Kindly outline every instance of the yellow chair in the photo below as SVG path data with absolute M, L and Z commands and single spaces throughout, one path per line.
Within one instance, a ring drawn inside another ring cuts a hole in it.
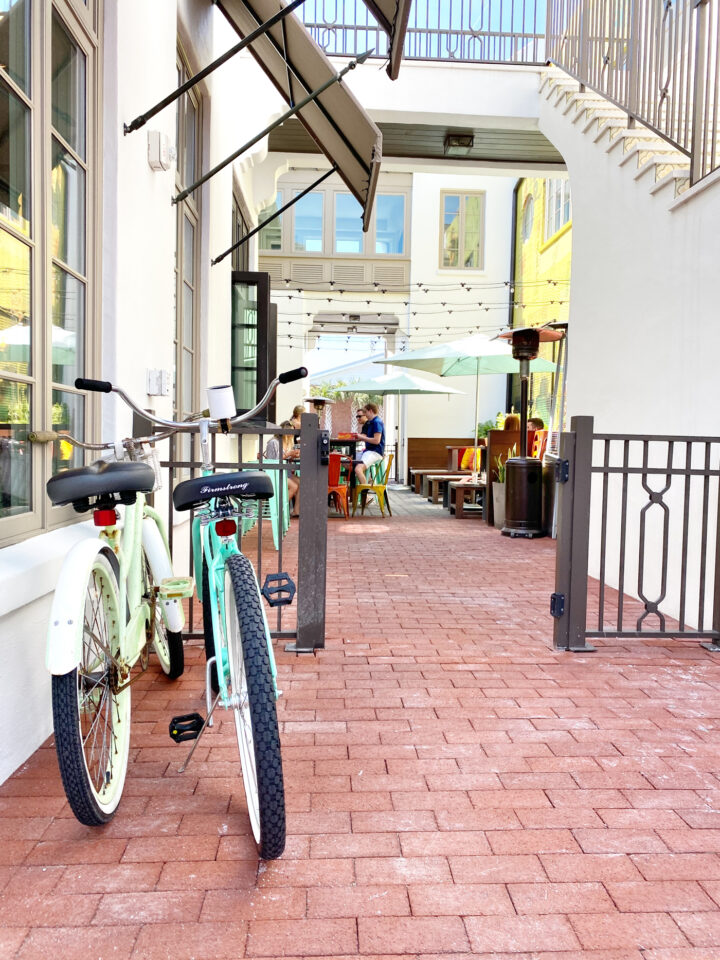
M 388 515 L 392 515 L 386 489 L 394 455 L 390 453 L 386 459 L 376 465 L 375 475 L 371 482 L 355 485 L 352 492 L 352 515 L 355 516 L 358 500 L 361 499 L 361 515 L 364 515 L 368 496 L 374 494 L 377 498 L 382 515 L 385 516 L 384 507 L 387 507 Z

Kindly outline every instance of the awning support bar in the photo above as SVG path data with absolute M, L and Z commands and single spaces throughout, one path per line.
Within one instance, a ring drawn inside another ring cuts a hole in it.
M 213 168 L 192 184 L 176 195 L 171 201 L 176 204 L 180 202 L 196 189 L 283 123 L 313 101 L 332 85 L 341 81 L 345 74 L 360 64 L 365 62 L 372 51 L 367 51 L 352 61 L 339 73 L 332 77 L 252 138 L 232 154 Z
M 337 171 L 337 166 L 333 165 L 330 169 L 323 173 L 319 178 L 306 188 L 291 199 L 274 213 L 265 219 L 256 227 L 213 260 L 211 260 L 211 267 L 222 261 L 227 256 L 250 239 L 262 229 L 282 214 L 293 205 L 331 176 L 331 175 Z
M 174 91 L 147 111 L 137 117 L 129 124 L 124 124 L 123 129 L 125 135 L 139 129 L 150 119 L 163 109 L 178 99 L 185 93 L 232 57 L 265 33 L 274 25 L 302 4 L 306 0 L 293 0 L 290 4 L 279 11 L 205 68 L 189 79 Z

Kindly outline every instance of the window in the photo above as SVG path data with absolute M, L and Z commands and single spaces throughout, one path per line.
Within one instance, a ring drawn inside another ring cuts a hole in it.
M 177 205 L 175 274 L 176 294 L 176 320 L 174 383 L 174 412 L 177 419 L 182 419 L 194 411 L 197 405 L 195 381 L 197 369 L 197 319 L 199 303 L 198 280 L 198 260 L 200 225 L 199 197 L 195 190 Z M 199 151 L 201 139 L 201 103 L 194 89 L 179 99 L 176 114 L 176 134 L 177 148 L 176 189 L 180 191 L 193 183 L 199 177 L 200 165 Z M 182 433 L 177 439 L 181 459 L 188 457 L 190 450 L 190 436 Z M 178 85 L 186 81 L 191 74 L 180 55 L 177 66 Z
M 282 226 L 283 214 L 273 220 L 259 231 L 259 250 L 265 252 L 282 251 Z M 260 212 L 259 217 L 259 223 L 261 224 L 274 214 L 283 206 L 282 190 L 277 192 L 275 202 Z
M 545 181 L 545 240 L 549 239 L 571 220 L 571 209 L 570 186 L 569 181 L 565 179 L 550 179 Z
M 78 0 L 67 0 L 62 4 L 31 4 L 31 0 L 1 0 L 0 5 L 0 281 L 0 537 L 5 543 L 68 520 L 68 511 L 51 507 L 44 496 L 44 483 L 50 475 L 83 462 L 82 453 L 62 440 L 49 447 L 30 444 L 27 437 L 34 430 L 51 429 L 84 438 L 88 417 L 85 395 L 74 389 L 75 377 L 96 373 L 91 362 L 96 350 L 97 330 L 86 320 L 100 315 L 96 307 L 99 242 L 96 236 L 97 138 L 92 120 L 97 109 L 96 46 L 85 5 Z M 44 40 L 49 39 L 49 57 L 45 57 Z M 50 202 L 45 217 L 45 196 Z
M 400 188 L 396 192 L 376 193 L 368 234 L 363 233 L 362 206 L 351 194 L 344 190 L 331 187 L 312 191 L 297 199 L 307 186 L 301 180 L 284 181 L 284 189 L 278 192 L 273 202 L 259 213 L 259 254 L 275 253 L 287 256 L 304 255 L 327 257 L 337 254 L 364 257 L 409 257 L 406 240 L 408 227 L 408 190 Z M 290 199 L 294 200 L 285 213 L 263 226 Z
M 262 272 L 232 272 L 232 297 L 231 380 L 236 403 L 239 410 L 245 411 L 255 406 L 264 395 L 276 374 L 277 336 L 277 314 L 270 302 L 270 289 L 269 274 Z M 268 407 L 267 415 L 270 422 L 275 419 L 274 399 Z
M 335 193 L 334 249 L 336 253 L 363 254 L 362 208 L 358 201 L 349 193 Z
M 447 268 L 481 270 L 484 265 L 484 219 L 485 197 L 483 193 L 464 195 L 444 192 L 441 196 L 442 218 L 442 243 L 441 266 Z
M 295 202 L 293 209 L 294 232 L 293 239 L 293 251 L 322 253 L 323 247 L 323 192 L 311 192 Z M 295 191 L 294 196 L 298 195 L 301 191 Z
M 375 213 L 375 254 L 404 254 L 405 207 L 405 195 L 378 194 L 376 198 Z
M 249 230 L 248 222 L 243 213 L 241 205 L 237 197 L 233 195 L 232 218 L 232 245 L 236 244 L 240 240 L 248 234 Z M 249 266 L 249 246 L 246 241 L 245 243 L 237 247 L 233 251 L 231 260 L 232 270 L 238 270 L 247 271 Z
M 527 242 L 531 238 L 534 215 L 534 199 L 531 193 L 526 198 L 523 206 L 522 219 L 522 224 L 521 233 L 523 242 Z

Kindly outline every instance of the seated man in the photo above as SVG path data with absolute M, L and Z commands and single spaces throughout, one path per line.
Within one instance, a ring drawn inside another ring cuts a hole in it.
M 367 403 L 363 409 L 366 415 L 367 421 L 363 428 L 365 448 L 360 461 L 356 464 L 355 471 L 358 484 L 366 484 L 365 468 L 383 459 L 385 444 L 385 431 L 383 422 L 378 415 L 379 409 L 375 403 Z
M 527 426 L 528 430 L 545 430 L 545 425 L 543 419 L 539 417 L 530 417 L 527 422 Z

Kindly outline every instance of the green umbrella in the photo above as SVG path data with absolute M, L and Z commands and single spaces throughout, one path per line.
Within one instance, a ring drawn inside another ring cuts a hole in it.
M 463 392 L 445 386 L 426 379 L 402 372 L 397 372 L 383 375 L 375 378 L 356 381 L 338 389 L 338 392 L 349 393 L 364 393 L 388 395 L 431 394 L 459 394 Z
M 456 340 L 441 342 L 427 347 L 398 353 L 373 362 L 422 370 L 442 377 L 457 376 L 476 376 L 475 411 L 475 423 L 478 423 L 479 391 L 479 376 L 494 374 L 518 374 L 519 362 L 512 357 L 511 347 L 504 341 L 477 335 Z M 555 363 L 538 357 L 530 362 L 530 372 L 555 372 Z M 477 427 L 475 433 L 475 466 L 477 463 Z

